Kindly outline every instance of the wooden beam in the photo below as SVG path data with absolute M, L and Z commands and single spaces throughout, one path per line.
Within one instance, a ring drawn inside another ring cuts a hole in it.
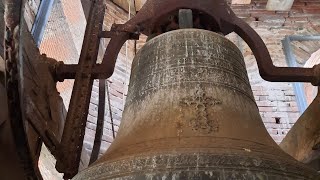
M 136 10 L 139 11 L 145 3 L 147 0 L 135 0 L 135 2 Z
M 0 55 L 0 71 L 3 72 L 5 71 L 5 63 L 2 57 Z M 1 49 L 1 48 L 0 47 L 0 49 Z
M 313 100 L 316 96 L 317 95 L 317 91 L 318 89 L 314 86 L 308 83 L 304 83 L 304 89 L 306 97 L 307 104 L 311 104 Z M 310 58 L 307 60 L 304 66 L 304 68 L 311 68 L 315 65 L 320 64 L 320 49 L 311 54 Z
M 251 2 L 251 0 L 232 0 L 231 3 L 232 4 L 238 5 L 237 4 L 239 5 L 242 4 L 250 4 Z
M 3 59 L 4 55 L 4 32 L 5 28 L 4 15 L 4 11 L 5 11 L 3 2 L 5 1 L 3 0 L 1 0 L 0 3 L 0 43 L 1 41 L 0 46 L 0 55 L 2 58 Z M 0 67 L 2 62 L 0 59 Z
M 128 4 L 130 4 L 130 11 L 132 15 L 136 15 L 137 12 L 136 7 L 136 3 L 135 5 L 136 1 L 137 0 L 127 0 Z
M 83 10 L 86 20 L 88 20 L 89 13 L 91 5 L 91 1 L 89 0 L 81 0 L 81 2 Z
M 266 9 L 272 11 L 289 11 L 291 8 L 293 4 L 294 0 L 268 0 L 267 4 Z
M 320 88 L 319 88 L 317 97 L 314 100 L 303 114 L 294 125 L 281 143 L 280 146 L 284 151 L 296 159 L 304 163 L 308 163 L 320 157 L 320 134 L 319 136 L 320 128 L 320 123 L 319 119 L 320 115 Z
M 136 13 L 136 7 L 135 5 L 136 1 L 134 0 L 113 0 L 113 2 L 126 11 L 129 12 L 129 2 L 130 4 L 130 11 L 132 15 L 135 15 Z

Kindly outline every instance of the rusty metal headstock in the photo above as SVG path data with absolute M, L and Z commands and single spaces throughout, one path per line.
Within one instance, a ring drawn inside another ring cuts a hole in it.
M 205 14 L 213 20 L 216 27 L 211 27 L 206 29 L 216 32 L 219 32 L 225 35 L 235 31 L 249 46 L 253 52 L 258 64 L 260 74 L 266 81 L 281 82 L 310 82 L 314 85 L 320 85 L 319 75 L 319 67 L 309 68 L 278 67 L 274 66 L 267 48 L 260 36 L 246 23 L 235 15 L 234 13 L 224 0 L 203 0 L 199 1 L 181 0 L 174 1 L 168 0 L 159 1 L 153 0 L 148 0 L 139 12 L 130 20 L 124 24 L 114 24 L 110 31 L 101 33 L 101 37 L 108 38 L 112 38 L 106 50 L 103 61 L 101 65 L 96 65 L 92 73 L 95 78 L 109 78 L 113 72 L 117 56 L 123 44 L 130 39 L 136 39 L 139 34 L 141 33 L 149 35 L 155 32 L 160 22 L 179 9 L 190 9 Z M 69 78 L 73 78 L 76 68 L 74 65 L 62 65 L 57 70 L 57 74 L 60 79 Z

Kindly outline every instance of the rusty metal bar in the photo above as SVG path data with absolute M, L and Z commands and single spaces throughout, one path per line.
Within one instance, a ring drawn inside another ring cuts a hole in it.
M 118 32 L 112 31 L 102 31 L 99 36 L 102 38 L 111 38 L 117 36 L 118 36 Z M 129 39 L 127 40 L 138 40 L 139 38 L 139 34 L 134 33 L 130 33 Z
M 78 71 L 80 67 L 78 64 L 68 64 L 58 63 L 60 64 L 56 65 L 56 76 L 55 76 L 57 80 L 61 82 L 65 79 L 75 79 L 76 74 Z M 96 64 L 93 68 L 93 69 L 91 73 L 92 78 L 97 79 L 106 79 L 110 77 L 105 74 L 105 70 L 104 72 L 101 64 Z
M 97 0 L 92 2 L 92 5 L 90 9 L 89 19 L 87 25 L 81 53 L 79 61 L 79 68 L 75 75 L 75 81 L 66 120 L 61 142 L 58 148 L 57 161 L 56 168 L 59 172 L 64 173 L 64 178 L 71 178 L 77 174 L 80 160 L 83 143 L 90 100 L 92 87 L 93 84 L 92 69 L 97 60 L 100 41 L 99 33 L 102 31 L 103 22 L 105 11 L 105 7 L 104 0 Z
M 296 99 L 300 113 L 302 114 L 307 108 L 308 107 L 303 86 L 303 85 L 304 84 L 295 82 L 295 83 L 292 84 L 296 95 Z M 282 40 L 282 44 L 283 46 L 284 52 L 287 62 L 287 63 L 289 66 L 290 67 L 299 67 L 293 54 L 292 50 L 289 36 L 286 36 L 284 40 Z
M 88 21 L 89 14 L 92 1 L 90 0 L 81 0 L 81 2 L 84 14 L 87 21 Z
M 272 64 L 271 63 L 271 67 L 268 63 L 263 63 L 263 59 L 264 60 L 269 58 L 263 58 L 259 55 L 257 55 L 257 61 L 261 77 L 268 81 L 275 82 L 310 82 L 315 85 L 319 85 L 319 80 L 316 80 L 316 67 L 312 68 L 287 67 L 277 67 Z M 57 76 L 59 76 L 61 81 L 65 79 L 74 79 L 78 68 L 78 64 L 64 64 L 59 66 L 56 70 L 57 70 Z M 105 69 L 106 65 L 97 64 L 93 69 L 92 76 L 96 79 L 105 79 L 109 78 L 112 74 L 107 72 Z M 319 72 L 317 76 L 320 76 Z
M 107 93 L 109 112 L 110 119 L 112 132 L 113 138 L 114 140 L 116 136 L 115 133 L 114 124 L 112 112 L 111 103 L 110 95 L 109 90 L 109 83 L 107 80 L 107 89 L 106 87 L 107 92 L 106 90 Z
M 104 122 L 105 109 L 106 87 L 106 80 L 104 79 L 100 79 L 99 82 L 99 96 L 98 109 L 98 113 L 96 129 L 94 143 L 90 159 L 89 164 L 89 165 L 96 161 L 98 158 L 101 146 L 102 136 L 103 136 Z
M 260 74 L 262 78 L 268 81 L 277 82 L 310 82 L 314 85 L 320 85 L 319 79 L 318 81 L 316 76 L 320 76 L 320 74 L 316 74 L 315 68 L 309 68 L 287 67 L 276 67 L 273 63 L 269 53 L 264 43 L 259 35 L 246 23 L 242 19 L 237 18 L 234 22 L 235 27 L 235 31 L 249 46 L 253 52 L 257 62 Z

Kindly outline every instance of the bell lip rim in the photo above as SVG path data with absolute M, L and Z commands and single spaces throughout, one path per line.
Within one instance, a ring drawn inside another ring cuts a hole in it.
M 114 163 L 121 163 L 121 161 L 132 160 L 139 158 L 148 158 L 148 156 L 141 156 L 141 154 L 133 156 L 128 156 L 122 159 L 107 161 L 100 162 L 98 161 L 94 162 L 91 166 L 89 166 L 76 175 L 75 177 L 85 174 L 91 170 L 93 169 L 97 169 L 101 168 L 106 165 L 111 165 Z M 282 157 L 285 161 L 281 163 L 285 165 L 289 163 L 289 164 L 293 163 L 291 167 L 294 167 L 293 164 L 296 164 L 295 167 L 303 168 L 304 172 L 312 172 L 314 173 L 310 176 L 320 177 L 320 175 L 316 173 L 317 172 L 313 169 L 307 166 L 301 162 L 294 159 L 295 158 L 289 159 Z M 201 152 L 187 153 L 181 153 L 175 152 L 171 154 L 164 154 L 166 155 L 172 155 L 176 157 L 175 155 L 179 156 L 182 155 L 196 155 L 194 154 L 203 155 L 211 155 L 216 156 L 219 154 Z M 239 156 L 239 153 L 231 153 L 233 154 L 226 153 L 225 156 L 231 158 L 235 156 Z M 162 156 L 163 154 L 151 153 L 148 155 L 152 155 L 149 158 L 152 156 Z M 264 157 L 259 159 L 262 161 L 266 161 L 266 162 L 271 159 Z M 268 154 L 272 157 L 273 155 Z M 248 152 L 242 152 L 244 153 L 248 153 Z M 250 156 L 245 157 L 250 158 Z M 276 160 L 273 162 L 276 163 Z M 249 152 L 249 154 L 251 154 L 251 152 Z M 251 158 L 254 159 L 254 157 Z M 288 171 L 288 170 L 289 169 L 285 170 Z M 290 170 L 293 171 L 293 169 Z M 277 156 L 280 157 L 282 156 Z

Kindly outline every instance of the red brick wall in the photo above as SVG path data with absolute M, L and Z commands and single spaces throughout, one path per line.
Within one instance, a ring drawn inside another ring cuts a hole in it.
M 61 61 L 67 64 L 74 64 L 78 62 L 79 57 L 80 53 L 77 49 L 81 48 L 81 44 L 75 44 L 76 41 L 82 42 L 84 29 L 81 36 L 80 34 L 77 38 L 81 40 L 76 40 L 75 41 L 71 25 L 69 22 L 70 16 L 66 16 L 68 15 L 65 10 L 65 0 L 58 0 L 54 2 L 53 8 L 48 21 L 43 38 L 40 45 L 40 49 L 41 53 L 45 53 L 49 57 L 55 58 L 56 60 Z M 67 109 L 68 109 L 70 99 L 73 85 L 73 80 L 66 80 L 62 83 L 58 82 L 57 88 L 64 100 L 64 103 Z M 85 18 L 83 18 L 79 14 L 78 19 L 79 19 L 85 22 Z M 76 8 L 78 5 L 74 4 L 75 7 L 74 10 L 80 9 L 81 5 Z
M 315 35 L 320 33 L 320 1 L 310 0 L 296 0 L 291 10 L 283 12 L 281 11 L 265 11 L 266 1 L 262 0 L 255 0 L 248 6 L 234 5 L 232 8 L 237 15 L 245 19 L 257 32 L 262 38 L 267 46 L 275 65 L 280 66 L 287 66 L 281 42 L 286 35 Z M 247 69 L 255 98 L 265 125 L 271 135 L 276 142 L 280 143 L 284 137 L 300 115 L 299 113 L 293 88 L 291 83 L 272 83 L 264 81 L 258 73 L 258 69 L 253 54 L 246 44 L 246 43 L 236 36 L 233 36 L 232 39 L 239 47 L 243 53 L 247 67 Z M 293 46 L 295 55 L 301 62 L 302 54 L 313 53 L 308 51 L 314 51 L 320 48 L 319 42 L 311 44 L 314 49 L 308 50 L 311 48 L 300 48 L 296 46 Z M 276 123 L 276 119 L 280 119 L 280 124 Z M 304 61 L 308 59 L 307 57 Z

